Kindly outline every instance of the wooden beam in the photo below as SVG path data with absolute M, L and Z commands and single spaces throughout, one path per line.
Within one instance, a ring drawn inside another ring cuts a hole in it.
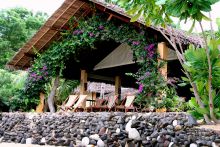
M 110 77 L 98 75 L 92 74 L 88 74 L 88 78 L 99 80 L 107 81 L 112 82 L 114 82 L 116 80 L 112 77 Z
M 120 76 L 116 76 L 115 79 L 115 95 L 118 95 L 120 98 L 121 92 L 121 77 Z
M 162 42 L 158 44 L 158 52 L 159 56 L 160 56 L 158 60 L 159 63 L 159 65 L 161 61 L 165 61 L 166 62 L 167 61 L 168 55 L 168 47 L 167 47 L 165 42 Z M 159 70 L 166 80 L 167 78 L 167 63 L 164 63 L 166 64 L 161 68 Z
M 110 21 L 113 15 L 114 14 L 110 14 L 107 20 L 108 21 Z

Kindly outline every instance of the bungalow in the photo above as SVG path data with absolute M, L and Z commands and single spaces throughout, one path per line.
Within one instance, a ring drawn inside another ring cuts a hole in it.
M 68 28 L 68 24 L 72 17 L 76 18 L 78 20 L 85 17 L 89 17 L 96 13 L 100 13 L 106 16 L 106 21 L 117 20 L 123 23 L 130 23 L 130 16 L 125 13 L 125 10 L 114 4 L 106 3 L 105 0 L 66 0 L 54 13 L 38 31 L 15 55 L 7 64 L 8 68 L 15 69 L 26 69 L 32 65 L 35 55 L 35 50 L 42 54 L 45 52 L 53 41 L 59 41 L 61 38 L 61 32 Z M 115 84 L 115 94 L 121 94 L 121 86 L 130 87 L 134 87 L 135 80 L 125 76 L 125 73 L 130 72 L 134 72 L 138 69 L 137 65 L 133 60 L 131 55 L 131 49 L 129 45 L 125 43 L 120 44 L 113 41 L 104 41 L 97 43 L 96 50 L 89 52 L 83 52 L 81 58 L 81 64 L 78 64 L 74 61 L 70 59 L 65 62 L 66 66 L 63 76 L 70 79 L 80 79 L 81 84 L 80 93 L 84 93 L 87 88 L 87 81 L 95 81 Z M 162 74 L 166 77 L 179 77 L 183 74 L 175 53 L 168 41 L 162 36 L 159 30 L 163 30 L 166 34 L 169 30 L 169 27 L 165 29 L 153 26 L 146 27 L 140 18 L 138 21 L 131 24 L 137 27 L 145 27 L 146 31 L 155 39 L 159 42 L 158 47 L 158 51 L 162 59 L 167 61 L 168 65 L 165 65 L 162 70 Z M 202 40 L 197 36 L 189 36 L 181 30 L 175 29 L 177 36 L 185 48 L 190 43 L 200 45 Z M 77 22 L 73 22 L 72 26 L 77 26 Z

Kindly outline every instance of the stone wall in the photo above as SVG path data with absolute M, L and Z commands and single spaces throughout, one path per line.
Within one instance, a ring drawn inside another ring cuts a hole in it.
M 84 145 L 91 144 L 99 146 L 125 146 L 125 144 L 133 146 L 159 146 L 163 147 L 174 146 L 213 146 L 220 142 L 220 136 L 211 130 L 205 130 L 195 128 L 196 122 L 192 117 L 184 113 L 125 113 L 119 112 L 109 113 L 105 112 L 99 113 L 86 113 L 82 112 L 80 113 L 56 113 L 52 114 L 48 113 L 39 114 L 33 113 L 4 113 L 0 114 L 0 142 L 10 142 L 40 144 L 58 145 L 67 146 Z

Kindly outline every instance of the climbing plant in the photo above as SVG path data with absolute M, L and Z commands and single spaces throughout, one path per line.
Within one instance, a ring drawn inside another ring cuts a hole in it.
M 104 41 L 113 40 L 119 43 L 126 43 L 131 46 L 133 51 L 133 55 L 134 61 L 138 60 L 141 68 L 135 75 L 137 82 L 140 86 L 139 90 L 141 97 L 146 99 L 147 93 L 154 95 L 158 89 L 163 87 L 161 83 L 163 80 L 161 76 L 158 71 L 158 67 L 156 50 L 157 42 L 149 39 L 148 35 L 143 28 L 136 27 L 132 25 L 123 23 L 119 23 L 113 20 L 109 21 L 101 15 L 98 15 L 85 19 L 77 21 L 77 28 L 72 25 L 75 19 L 71 20 L 70 24 L 68 29 L 62 31 L 62 39 L 56 42 L 52 43 L 50 47 L 42 54 L 38 56 L 35 60 L 33 65 L 29 70 L 29 76 L 26 82 L 26 86 L 25 93 L 29 95 L 31 99 L 38 97 L 39 92 L 44 90 L 44 86 L 53 76 L 60 75 L 62 76 L 62 72 L 65 67 L 65 62 L 69 59 L 79 62 L 79 53 L 84 50 L 91 50 L 96 49 L 95 42 L 100 41 Z

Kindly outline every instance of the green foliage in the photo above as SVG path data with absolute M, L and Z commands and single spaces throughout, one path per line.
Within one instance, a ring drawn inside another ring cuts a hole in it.
M 20 98 L 19 97 L 23 89 L 25 81 L 27 76 L 26 72 L 20 72 L 22 71 L 14 72 L 9 72 L 6 70 L 0 69 L 0 107 L 0 111 L 19 110 L 19 109 L 26 110 L 30 110 L 28 109 L 31 105 L 30 100 L 24 97 Z
M 0 56 L 0 68 L 3 68 L 6 63 L 19 48 L 27 41 L 27 39 L 31 37 L 40 27 L 45 20 L 46 20 L 47 16 L 45 13 L 41 13 L 39 12 L 35 14 L 34 14 L 30 11 L 24 8 L 11 8 L 13 9 L 0 10 L 0 51 L 1 49 Z
M 72 91 L 73 93 L 74 88 L 75 88 L 79 85 L 79 81 L 68 80 L 64 79 L 60 79 L 59 86 L 57 89 L 56 93 L 55 100 L 56 105 L 62 105 L 62 104 L 67 98 L 71 93 Z M 53 80 L 55 79 L 51 80 L 51 82 L 46 84 L 45 86 L 45 90 L 47 97 L 48 97 L 50 93 L 53 86 L 53 82 L 54 84 Z
M 172 20 L 171 21 L 170 17 L 177 17 L 181 20 L 183 20 L 187 21 L 188 19 L 192 19 L 197 21 L 201 21 L 203 19 L 209 19 L 201 12 L 207 12 L 211 11 L 211 5 L 219 1 L 220 0 L 166 0 L 144 0 L 146 1 L 140 0 L 105 0 L 108 2 L 110 1 L 118 5 L 126 10 L 126 13 L 132 16 L 131 21 L 132 22 L 136 21 L 140 18 L 145 22 L 147 26 L 152 25 L 159 25 L 164 26 L 168 24 L 171 24 Z
M 185 62 L 184 67 L 191 75 L 193 81 L 196 85 L 198 90 L 198 94 L 200 95 L 201 99 L 205 106 L 205 108 L 204 109 L 200 108 L 195 99 L 196 98 L 192 98 L 189 102 L 190 107 L 194 110 L 190 112 L 199 118 L 203 115 L 201 114 L 208 114 L 209 116 L 209 108 L 208 77 L 208 66 L 206 53 L 204 48 L 195 48 L 194 46 L 190 46 L 188 50 L 185 51 L 185 57 L 187 62 Z M 220 107 L 219 109 L 220 103 L 220 97 L 219 92 L 220 82 L 219 77 L 220 79 L 220 61 L 219 57 L 220 51 L 219 53 L 218 45 L 220 44 L 220 40 L 210 40 L 209 43 L 209 52 L 211 61 L 212 73 L 212 87 L 213 89 L 212 94 L 214 101 L 214 110 L 216 114 L 220 113 Z

